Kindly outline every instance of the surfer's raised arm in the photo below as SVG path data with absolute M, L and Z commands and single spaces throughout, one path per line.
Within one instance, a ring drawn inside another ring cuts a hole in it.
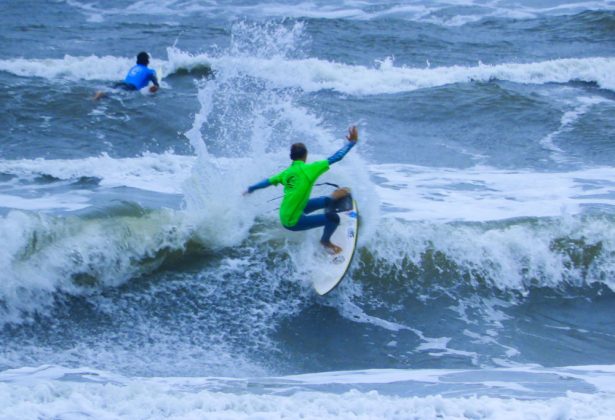
M 346 137 L 349 142 L 343 147 L 327 159 L 330 165 L 334 163 L 338 162 L 343 159 L 343 158 L 352 148 L 357 143 L 358 139 L 358 130 L 355 126 L 351 126 L 348 131 L 348 135 Z

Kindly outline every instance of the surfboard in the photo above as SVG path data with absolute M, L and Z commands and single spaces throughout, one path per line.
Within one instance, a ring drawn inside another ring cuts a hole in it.
M 355 252 L 358 237 L 359 217 L 358 207 L 355 200 L 350 195 L 341 201 L 335 210 L 340 217 L 340 224 L 334 233 L 331 238 L 331 242 L 341 247 L 342 251 L 338 254 L 332 255 L 323 249 L 319 249 L 311 274 L 311 278 L 314 289 L 320 295 L 325 295 L 333 290 L 343 279 L 347 272 Z

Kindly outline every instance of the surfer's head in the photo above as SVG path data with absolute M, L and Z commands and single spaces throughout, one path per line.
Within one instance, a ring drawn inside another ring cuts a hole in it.
M 149 56 L 147 52 L 140 52 L 137 56 L 137 64 L 142 65 L 146 65 L 146 67 L 149 63 Z
M 297 160 L 301 160 L 305 161 L 307 157 L 307 150 L 306 146 L 302 143 L 294 143 L 291 147 L 290 152 L 290 156 L 291 160 L 295 161 Z

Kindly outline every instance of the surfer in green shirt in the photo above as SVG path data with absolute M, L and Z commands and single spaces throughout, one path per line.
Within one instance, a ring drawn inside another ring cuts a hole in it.
M 279 213 L 281 224 L 287 229 L 293 231 L 300 231 L 325 226 L 320 242 L 327 250 L 335 254 L 340 252 L 341 248 L 330 241 L 332 235 L 339 224 L 340 219 L 336 212 L 327 212 L 323 214 L 311 215 L 314 211 L 329 207 L 334 200 L 338 200 L 349 194 L 347 189 L 337 189 L 329 196 L 318 197 L 310 199 L 310 194 L 313 186 L 318 177 L 328 170 L 331 164 L 338 162 L 351 150 L 358 140 L 358 129 L 353 125 L 349 130 L 347 137 L 348 143 L 334 154 L 327 159 L 310 163 L 306 163 L 308 151 L 304 143 L 296 143 L 291 146 L 290 157 L 293 162 L 287 169 L 275 175 L 249 187 L 243 194 L 249 194 L 258 189 L 280 184 L 284 185 L 284 194 Z

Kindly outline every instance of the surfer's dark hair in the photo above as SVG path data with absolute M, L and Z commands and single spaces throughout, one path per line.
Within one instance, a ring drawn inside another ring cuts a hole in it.
M 144 52 L 140 52 L 137 56 L 137 64 L 143 65 L 147 65 L 149 62 L 149 57 L 148 53 L 143 51 Z
M 306 158 L 307 154 L 307 150 L 306 146 L 302 143 L 295 143 L 291 145 L 290 154 L 290 159 L 294 161 L 297 160 L 301 160 Z

